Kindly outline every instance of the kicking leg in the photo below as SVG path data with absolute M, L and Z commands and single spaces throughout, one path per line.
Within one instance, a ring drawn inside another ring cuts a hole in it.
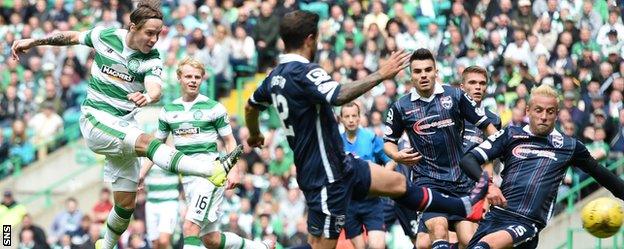
M 470 195 L 462 198 L 454 198 L 443 195 L 428 188 L 416 186 L 410 182 L 400 173 L 386 169 L 376 164 L 370 164 L 370 174 L 371 180 L 369 193 L 373 195 L 389 196 L 397 202 L 409 208 L 419 211 L 428 210 L 460 214 L 458 215 L 466 216 L 472 213 L 472 206 L 480 200 L 484 198 L 487 191 L 489 177 L 485 171 Z
M 231 168 L 235 165 L 242 153 L 242 146 L 240 145 L 229 154 L 219 160 L 212 162 L 206 162 L 194 159 L 169 146 L 164 144 L 159 140 L 147 134 L 141 134 L 136 141 L 135 146 L 136 153 L 140 156 L 146 156 L 161 168 L 174 173 L 181 173 L 185 175 L 191 175 L 205 177 L 218 186 L 222 186 L 226 179 L 227 174 Z

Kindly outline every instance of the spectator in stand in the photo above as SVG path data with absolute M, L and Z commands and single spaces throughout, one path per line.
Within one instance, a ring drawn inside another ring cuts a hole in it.
M 294 161 L 292 154 L 286 154 L 284 148 L 280 145 L 278 145 L 275 149 L 275 157 L 273 158 L 269 164 L 269 172 L 271 175 L 282 176 L 290 171 L 290 167 L 293 165 L 293 161 Z
M 3 128 L 0 127 L 0 164 L 9 158 L 9 151 L 10 145 L 8 139 L 5 138 Z
M 20 239 L 18 247 L 20 249 L 47 249 L 46 244 L 42 244 L 38 242 L 34 239 L 34 235 L 33 231 L 29 230 L 24 230 L 20 235 Z
M 267 1 L 263 1 L 260 5 L 260 16 L 254 30 L 253 37 L 256 43 L 258 54 L 258 72 L 265 72 L 268 67 L 273 67 L 278 54 L 276 45 L 279 38 L 279 18 L 274 15 L 273 6 L 271 2 Z
M 0 224 L 7 225 L 15 226 L 21 222 L 23 218 L 27 213 L 26 208 L 23 204 L 18 203 L 14 198 L 12 190 L 5 190 L 3 196 L 2 202 L 0 204 Z
M 40 112 L 34 115 L 28 124 L 28 128 L 34 130 L 33 143 L 37 149 L 39 159 L 42 159 L 46 157 L 49 151 L 54 150 L 59 144 L 64 127 L 63 124 L 63 120 L 60 115 L 57 114 L 52 103 L 48 102 L 43 102 Z
M 81 247 L 85 245 L 89 241 L 90 237 L 89 232 L 91 228 L 92 222 L 91 218 L 87 215 L 84 215 L 81 220 L 80 223 L 79 227 L 75 231 L 66 233 L 71 237 L 72 248 L 73 247 Z
M 65 202 L 65 209 L 56 215 L 51 226 L 51 230 L 50 236 L 53 241 L 58 241 L 65 234 L 73 233 L 79 229 L 81 221 L 83 216 L 82 212 L 78 208 L 78 204 L 77 200 L 73 197 L 69 197 Z
M 34 161 L 35 157 L 35 149 L 33 145 L 30 140 L 30 138 L 27 134 L 26 125 L 24 121 L 20 119 L 18 119 L 13 122 L 12 126 L 12 130 L 11 145 L 9 153 L 12 160 L 14 164 L 25 165 L 29 164 Z
M 16 119 L 23 113 L 21 101 L 17 96 L 17 88 L 13 85 L 9 85 L 6 89 L 4 95 L 0 101 L 0 120 L 1 126 L 6 126 L 12 123 Z
M 94 219 L 94 223 L 99 224 L 104 224 L 107 218 L 110 211 L 113 207 L 113 204 L 110 199 L 111 199 L 111 194 L 109 189 L 105 187 L 101 189 L 98 201 L 93 207 L 92 210 Z
M 32 218 L 29 214 L 25 214 L 22 220 L 21 226 L 20 237 L 21 239 L 22 237 L 22 233 L 26 232 L 27 231 L 31 231 L 33 235 L 33 239 L 36 245 L 41 245 L 43 249 L 48 249 L 50 248 L 48 244 L 47 243 L 46 235 L 43 229 L 37 225 L 34 224 Z

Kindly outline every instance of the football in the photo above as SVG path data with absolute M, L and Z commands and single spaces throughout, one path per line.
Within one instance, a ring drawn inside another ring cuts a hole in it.
M 623 222 L 623 218 L 624 214 L 621 203 L 611 198 L 603 197 L 593 200 L 586 205 L 585 205 L 581 212 L 581 216 L 584 229 L 595 237 L 602 238 L 608 238 L 618 232 Z

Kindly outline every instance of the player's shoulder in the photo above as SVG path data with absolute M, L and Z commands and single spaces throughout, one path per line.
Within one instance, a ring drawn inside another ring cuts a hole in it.
M 508 126 L 502 129 L 501 129 L 497 132 L 496 133 L 489 136 L 488 137 L 489 140 L 493 141 L 502 137 L 506 139 L 516 140 L 517 139 L 526 139 L 530 138 L 530 134 L 526 132 L 521 128 L 523 127 L 512 126 Z
M 413 90 L 406 94 L 405 94 L 397 99 L 393 104 L 395 106 L 399 109 L 401 109 L 402 106 L 406 106 L 410 104 L 411 103 L 412 93 Z
M 168 103 L 164 104 L 162 108 L 160 109 L 164 112 L 165 112 L 184 111 L 184 107 L 182 103 L 182 98 L 180 97 Z
M 211 110 L 218 109 L 225 109 L 225 108 L 222 104 L 217 101 L 200 94 L 197 96 L 197 100 L 193 108 L 194 109 Z
M 375 132 L 374 134 L 371 130 L 364 128 L 359 128 L 358 131 L 358 136 L 363 139 L 369 140 L 374 138 L 375 136 Z
M 502 122 L 500 116 L 496 113 L 492 111 L 488 108 L 485 108 L 485 113 L 489 120 L 490 120 L 491 124 L 495 126 L 496 128 L 500 130 L 502 126 Z

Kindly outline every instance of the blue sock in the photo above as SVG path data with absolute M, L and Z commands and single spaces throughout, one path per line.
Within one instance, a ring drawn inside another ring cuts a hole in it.
M 452 249 L 459 249 L 459 243 L 451 243 L 449 248 Z
M 437 240 L 432 243 L 432 245 L 431 249 L 450 249 L 450 243 L 448 241 L 444 240 Z
M 490 245 L 483 241 L 479 242 L 473 247 L 471 248 L 476 249 L 490 249 Z
M 300 245 L 291 247 L 288 249 L 312 249 L 311 245 L 308 243 L 307 243 Z
M 428 188 L 417 186 L 407 180 L 407 189 L 404 195 L 393 200 L 413 210 L 419 211 L 428 210 L 438 212 L 443 212 L 455 214 L 462 216 L 465 216 L 471 212 L 472 205 L 467 198 L 460 198 L 450 197 L 446 195 L 443 195 Z

